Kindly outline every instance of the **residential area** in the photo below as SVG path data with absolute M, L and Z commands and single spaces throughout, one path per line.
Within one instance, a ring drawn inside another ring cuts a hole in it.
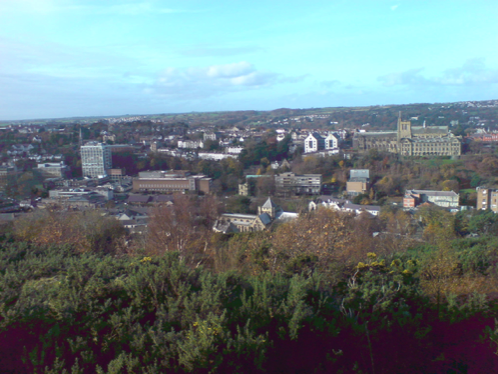
M 271 198 L 278 202 L 278 210 L 292 212 L 285 219 L 324 207 L 353 215 L 365 214 L 378 217 L 384 206 L 403 210 L 414 216 L 420 207 L 435 206 L 455 214 L 461 211 L 496 209 L 496 204 L 484 201 L 483 192 L 491 196 L 494 187 L 493 171 L 481 172 L 483 166 L 493 167 L 497 161 L 493 152 L 495 119 L 472 115 L 463 128 L 460 120 L 452 120 L 432 128 L 422 116 L 409 116 L 400 110 L 393 131 L 370 129 L 373 125 L 339 128 L 340 121 L 331 121 L 332 115 L 304 115 L 276 121 L 256 121 L 253 126 L 190 124 L 173 119 L 172 123 L 143 116 L 101 119 L 93 123 L 87 120 L 74 123 L 9 124 L 2 128 L 0 179 L 2 187 L 1 221 L 6 223 L 41 209 L 73 211 L 99 209 L 120 222 L 129 234 L 145 234 L 152 208 L 166 204 L 172 206 L 174 193 L 200 196 L 215 195 L 219 201 L 219 218 L 213 229 L 221 233 L 267 230 L 274 219 L 265 218 L 259 225 L 231 226 L 230 230 L 218 228 L 229 214 L 258 214 L 266 199 Z M 421 138 L 429 151 L 425 157 L 406 158 L 405 142 L 416 142 Z M 445 147 L 431 146 L 428 141 L 438 142 L 449 136 L 458 145 L 458 151 L 448 158 Z M 451 108 L 473 108 L 471 103 L 458 103 L 440 110 Z M 487 102 L 473 107 L 495 108 Z M 359 138 L 368 139 L 368 143 L 359 143 Z M 380 109 L 372 108 L 374 117 Z M 422 122 L 422 126 L 411 125 Z

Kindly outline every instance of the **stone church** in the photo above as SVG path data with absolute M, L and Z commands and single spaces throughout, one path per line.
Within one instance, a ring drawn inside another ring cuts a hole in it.
M 230 233 L 262 231 L 268 228 L 275 222 L 287 222 L 287 221 L 298 218 L 298 213 L 284 212 L 280 207 L 275 204 L 271 198 L 268 198 L 266 202 L 263 205 L 258 207 L 258 214 L 256 215 L 251 214 L 229 213 L 222 214 L 215 223 L 213 229 L 214 231 L 226 234 Z
M 446 126 L 412 126 L 410 121 L 403 121 L 400 114 L 397 125 L 397 131 L 385 132 L 362 132 L 354 134 L 353 145 L 360 153 L 365 153 L 372 149 L 376 149 L 380 151 L 395 153 L 405 156 L 461 156 L 461 137 L 453 135 Z

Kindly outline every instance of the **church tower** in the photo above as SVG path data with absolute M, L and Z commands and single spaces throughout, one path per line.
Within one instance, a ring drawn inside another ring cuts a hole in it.
M 277 212 L 279 211 L 279 207 L 275 204 L 271 198 L 269 197 L 265 203 L 262 206 L 258 207 L 258 215 L 260 215 L 264 213 L 266 213 L 273 219 L 277 218 L 276 217 Z
M 399 112 L 399 114 L 397 126 L 397 137 L 398 143 L 401 139 L 406 138 L 410 138 L 410 140 L 412 136 L 411 127 L 411 122 L 409 121 L 402 121 L 401 116 L 401 112 Z

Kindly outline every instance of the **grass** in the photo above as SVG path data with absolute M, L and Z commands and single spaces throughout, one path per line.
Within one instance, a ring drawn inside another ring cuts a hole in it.
M 452 164 L 460 162 L 460 160 L 448 159 L 435 158 L 426 160 L 421 160 L 419 161 L 423 164 L 425 164 L 428 166 L 433 166 L 440 167 L 440 166 Z

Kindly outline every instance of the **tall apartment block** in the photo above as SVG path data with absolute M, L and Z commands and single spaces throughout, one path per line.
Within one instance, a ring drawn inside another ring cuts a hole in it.
M 105 176 L 108 174 L 108 170 L 112 168 L 111 150 L 110 147 L 102 143 L 96 142 L 88 142 L 80 148 L 81 152 L 81 156 L 82 168 L 83 176 L 88 176 L 94 178 L 101 176 Z
M 489 209 L 496 213 L 498 210 L 498 189 L 494 189 L 482 187 L 476 187 L 477 195 L 477 204 L 476 209 L 480 210 L 484 210 Z

